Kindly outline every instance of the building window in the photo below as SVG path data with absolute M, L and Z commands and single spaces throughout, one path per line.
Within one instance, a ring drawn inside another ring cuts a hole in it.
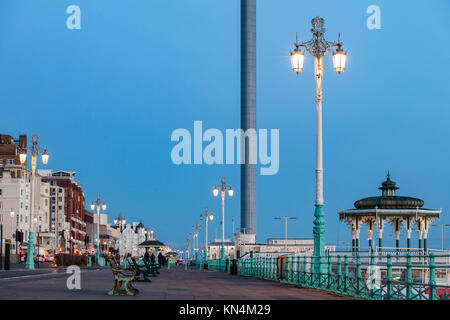
M 7 159 L 7 164 L 10 165 L 14 165 L 15 161 L 14 159 Z
M 0 196 L 2 196 L 2 189 L 0 189 Z

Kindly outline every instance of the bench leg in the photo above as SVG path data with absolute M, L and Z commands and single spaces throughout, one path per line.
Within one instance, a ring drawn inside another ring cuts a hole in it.
M 135 279 L 127 279 L 126 278 L 124 287 L 126 291 L 126 295 L 133 296 L 137 295 L 139 292 L 139 290 L 133 287 L 132 284 L 134 280 Z

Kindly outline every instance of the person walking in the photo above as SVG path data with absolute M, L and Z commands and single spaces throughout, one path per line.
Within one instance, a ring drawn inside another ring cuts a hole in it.
M 158 255 L 158 263 L 161 267 L 163 264 L 162 265 L 163 262 L 163 257 L 161 253 L 161 251 Z
M 155 256 L 153 252 L 150 257 L 150 260 L 153 265 L 155 262 Z
M 148 261 L 150 257 L 148 252 L 146 251 L 144 255 L 144 260 L 147 260 Z

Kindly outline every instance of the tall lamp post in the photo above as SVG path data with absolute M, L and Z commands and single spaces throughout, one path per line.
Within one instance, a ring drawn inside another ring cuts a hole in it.
M 339 34 L 337 42 L 330 42 L 324 39 L 325 28 L 323 27 L 324 23 L 324 19 L 319 17 L 312 18 L 312 26 L 311 31 L 313 35 L 310 41 L 299 43 L 297 38 L 294 51 L 291 52 L 291 56 L 292 70 L 298 74 L 303 71 L 303 66 L 305 55 L 299 47 L 303 47 L 314 57 L 315 65 L 316 95 L 317 123 L 316 145 L 316 185 L 315 216 L 313 232 L 314 236 L 314 257 L 324 257 L 325 230 L 323 188 L 323 166 L 322 143 L 322 90 L 323 68 L 323 58 L 333 47 L 337 47 L 336 51 L 332 54 L 334 69 L 339 74 L 344 71 L 346 63 L 347 54 L 343 52 Z M 319 266 L 326 267 L 325 264 L 315 263 L 316 272 L 321 272 L 325 270 L 319 270 Z
M 14 221 L 15 213 L 11 207 L 10 215 L 11 221 L 11 244 L 12 242 L 13 237 L 14 239 L 14 235 L 17 235 L 17 231 L 13 232 L 14 228 Z M 17 237 L 16 239 L 16 249 L 17 247 Z M 11 248 L 11 253 L 13 253 L 13 251 Z
M 97 246 L 96 257 L 97 264 L 98 264 L 100 256 L 100 208 L 104 211 L 106 210 L 106 206 L 105 202 L 101 203 L 100 196 L 101 195 L 98 195 L 96 201 L 93 201 L 90 206 L 91 210 L 97 209 L 97 233 L 96 242 Z
M 284 216 L 286 217 L 276 217 L 273 219 L 278 220 L 284 220 L 285 224 L 285 249 L 287 252 L 287 224 L 288 220 L 295 219 L 297 218 L 295 217 L 290 217 Z
M 222 233 L 221 250 L 221 254 L 220 252 L 221 259 L 225 259 L 224 237 L 224 224 L 225 226 L 224 219 L 224 214 L 225 198 L 225 194 L 228 189 L 228 193 L 229 197 L 233 197 L 234 191 L 231 186 L 227 186 L 226 184 L 225 177 L 221 177 L 221 185 L 219 186 L 215 186 L 214 190 L 213 188 L 213 193 L 214 197 L 217 197 L 219 193 L 219 189 L 221 191 L 222 209 L 222 219 L 221 223 L 222 227 Z
M 19 155 L 20 162 L 23 166 L 26 162 L 27 156 L 27 150 L 31 155 L 31 166 L 32 170 L 31 174 L 31 189 L 30 222 L 30 228 L 28 245 L 27 252 L 27 260 L 25 265 L 26 269 L 34 269 L 34 228 L 33 224 L 34 208 L 35 176 L 35 172 L 37 163 L 37 159 L 38 155 L 42 153 L 41 158 L 44 165 L 48 163 L 49 158 L 49 154 L 47 153 L 46 148 L 43 149 L 37 145 L 39 139 L 38 135 L 32 135 L 32 146 L 27 149 L 23 150 Z
M 197 262 L 198 258 L 198 249 L 199 251 L 198 241 L 199 231 L 201 230 L 201 226 L 199 224 L 197 220 L 196 222 L 193 226 L 193 237 L 195 252 L 195 259 Z
M 204 217 L 205 221 L 205 245 L 204 258 L 205 264 L 207 264 L 208 258 L 208 222 L 209 220 L 213 220 L 214 216 L 213 213 L 208 211 L 208 208 L 205 208 L 205 212 L 203 212 L 200 216 L 200 220 L 203 220 Z
M 122 235 L 123 225 L 127 224 L 126 223 L 126 220 L 122 215 L 120 212 L 118 217 L 114 219 L 114 223 L 117 227 L 118 226 L 120 232 L 119 245 L 119 252 L 121 247 L 122 241 Z

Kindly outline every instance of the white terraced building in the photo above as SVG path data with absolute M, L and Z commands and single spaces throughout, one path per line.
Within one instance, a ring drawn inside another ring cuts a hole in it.
M 119 243 L 119 253 L 121 256 L 128 255 L 129 252 L 133 256 L 141 256 L 145 253 L 145 249 L 141 248 L 138 248 L 138 245 L 146 240 L 145 229 L 144 225 L 140 222 L 134 222 L 130 224 L 126 224 L 121 233 Z

